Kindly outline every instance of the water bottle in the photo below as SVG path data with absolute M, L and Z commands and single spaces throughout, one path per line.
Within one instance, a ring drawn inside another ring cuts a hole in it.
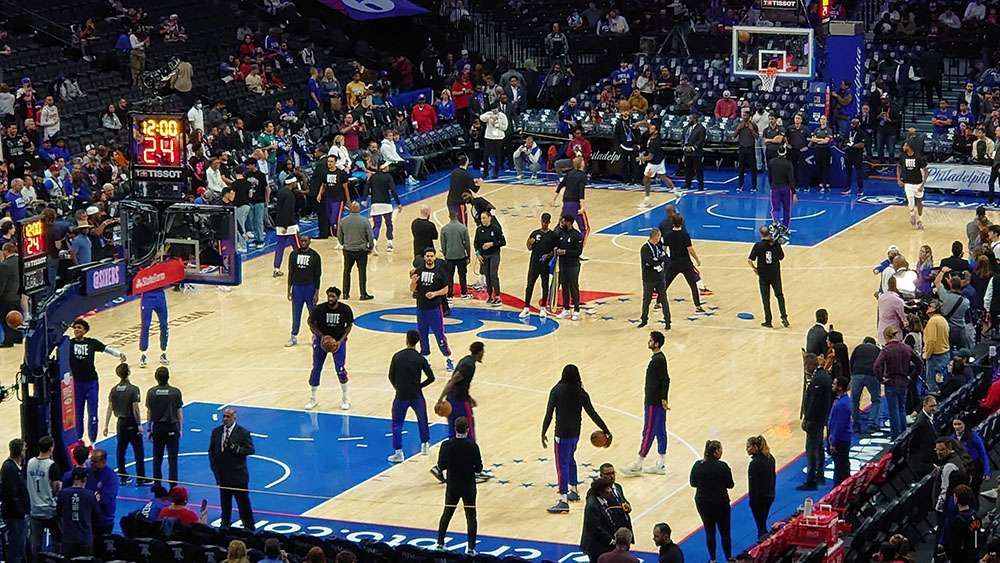
M 804 502 L 803 509 L 803 517 L 811 517 L 813 512 L 813 501 L 811 497 L 807 497 Z

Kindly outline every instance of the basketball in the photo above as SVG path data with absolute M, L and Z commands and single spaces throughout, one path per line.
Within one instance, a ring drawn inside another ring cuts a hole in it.
M 605 448 L 610 445 L 611 441 L 607 434 L 600 430 L 596 430 L 590 435 L 590 440 L 593 446 L 600 448 Z
M 739 31 L 738 34 L 738 39 L 740 43 L 749 43 L 751 36 L 750 32 L 746 31 Z
M 23 323 L 23 317 L 22 312 L 15 310 L 9 312 L 6 316 L 5 321 L 8 327 L 15 329 L 19 328 Z
M 327 352 L 334 352 L 336 348 L 336 341 L 332 336 L 326 335 L 321 338 L 320 344 L 322 349 Z
M 441 417 L 449 417 L 452 411 L 452 407 L 450 403 L 446 400 L 442 400 L 435 404 L 434 409 L 435 414 Z

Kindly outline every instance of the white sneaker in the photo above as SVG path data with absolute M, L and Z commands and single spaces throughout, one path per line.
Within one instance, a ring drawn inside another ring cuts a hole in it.
M 910 215 L 910 222 L 911 226 L 915 226 L 916 222 L 916 216 L 915 214 L 911 212 Z
M 540 307 L 538 316 L 543 319 L 547 318 L 549 314 L 546 307 Z
M 388 253 L 392 253 L 393 251 L 393 240 L 392 242 L 391 240 L 387 242 L 387 246 L 386 251 Z
M 526 318 L 530 316 L 530 310 L 528 307 L 524 307 L 520 313 L 519 314 L 519 318 Z
M 311 410 L 315 408 L 318 404 L 318 403 L 315 399 L 311 399 L 306 403 L 305 407 L 304 405 L 305 410 Z
M 430 455 L 429 454 L 429 443 L 425 442 L 424 441 L 421 445 L 420 454 L 424 456 Z
M 580 316 L 579 312 L 575 312 L 575 311 L 572 313 L 571 320 L 575 321 L 579 321 L 580 320 Z
M 626 466 L 622 468 L 622 473 L 627 476 L 639 476 L 642 472 L 642 468 L 641 464 L 633 462 L 633 463 Z
M 590 258 L 582 254 L 579 256 L 579 260 L 582 261 L 586 261 Z
M 341 405 L 340 406 L 341 410 L 345 410 L 346 411 L 351 409 L 351 405 L 350 401 L 346 399 L 342 399 Z
M 402 463 L 405 459 L 403 452 L 401 450 L 397 450 L 395 453 L 387 457 L 387 461 L 391 463 Z
M 650 208 L 651 206 L 650 198 L 647 196 L 646 198 L 645 196 L 642 205 L 642 207 L 646 208 Z
M 159 363 L 164 366 L 169 366 L 170 364 L 169 360 L 165 352 L 160 355 L 159 359 Z
M 139 363 L 139 367 L 144 369 L 147 365 L 147 358 L 145 354 L 141 354 L 140 356 Z
M 523 174 L 520 174 L 520 173 L 516 175 L 516 179 L 519 180 L 523 180 Z
M 556 318 L 563 319 L 567 319 L 571 317 L 571 312 L 568 310 L 564 310 L 556 316 L 558 317 Z
M 662 475 L 666 475 L 666 468 L 665 464 L 661 464 L 657 463 L 656 465 L 650 467 L 643 470 L 644 473 Z
M 290 336 L 289 340 L 286 342 L 285 347 L 292 347 L 297 345 L 297 337 L 295 336 Z

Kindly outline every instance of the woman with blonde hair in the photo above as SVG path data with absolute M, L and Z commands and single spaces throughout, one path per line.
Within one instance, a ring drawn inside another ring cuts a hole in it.
M 242 541 L 238 540 L 232 540 L 228 546 L 228 550 L 227 557 L 224 563 L 250 563 L 248 556 L 248 552 L 246 544 Z
M 437 115 L 438 120 L 443 122 L 450 123 L 455 120 L 455 105 L 452 99 L 452 95 L 450 90 L 446 88 L 441 91 L 439 100 L 434 105 L 434 109 Z
M 776 474 L 774 457 L 770 453 L 769 445 L 763 436 L 759 435 L 748 438 L 746 444 L 746 452 L 751 458 L 748 468 L 748 490 L 749 502 L 758 533 L 758 539 L 767 535 L 767 518 L 775 498 L 775 484 Z

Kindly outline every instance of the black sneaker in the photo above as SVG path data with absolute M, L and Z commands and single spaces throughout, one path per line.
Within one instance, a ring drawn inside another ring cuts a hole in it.
M 363 294 L 360 296 L 360 300 L 365 301 L 374 299 L 374 296 L 367 294 Z
M 637 328 L 642 328 L 648 325 L 647 321 L 643 320 L 637 325 L 636 329 Z
M 430 469 L 430 473 L 441 483 L 445 483 L 445 478 L 442 472 L 439 467 L 435 465 Z
M 127 475 L 122 475 L 119 480 L 120 486 L 125 486 L 131 483 L 133 479 L 132 478 L 131 476 Z
M 818 490 L 818 487 L 816 483 L 806 482 L 794 488 L 797 490 L 802 491 L 811 491 Z
M 762 322 L 760 326 L 768 328 L 773 328 L 773 326 L 771 322 L 769 321 L 764 321 L 766 322 Z
M 787 328 L 791 325 L 790 324 L 787 318 L 785 318 L 781 320 L 783 327 Z

